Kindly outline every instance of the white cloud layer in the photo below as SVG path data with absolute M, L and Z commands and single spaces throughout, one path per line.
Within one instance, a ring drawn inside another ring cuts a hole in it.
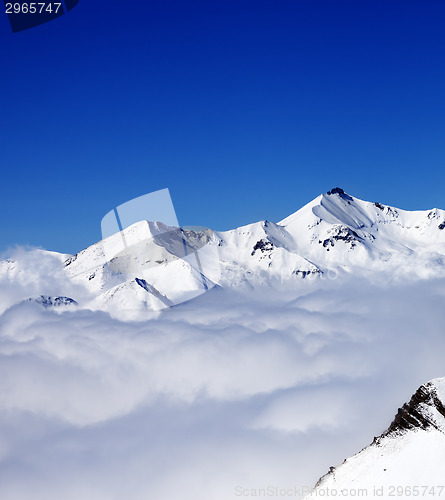
M 289 488 L 310 486 L 333 465 L 362 448 L 387 427 L 399 405 L 406 401 L 422 382 L 445 375 L 444 356 L 445 280 L 427 281 L 388 287 L 358 281 L 302 281 L 292 290 L 265 289 L 251 293 L 218 289 L 163 313 L 144 323 L 122 323 L 101 312 L 69 311 L 62 313 L 42 309 L 38 304 L 25 303 L 8 308 L 0 317 L 0 498 L 8 500 L 152 500 L 192 499 L 197 500 L 229 500 L 236 497 L 237 485 L 246 489 L 268 487 Z M 8 297 L 11 284 L 1 283 L 0 297 Z M 14 294 L 27 294 L 22 288 Z

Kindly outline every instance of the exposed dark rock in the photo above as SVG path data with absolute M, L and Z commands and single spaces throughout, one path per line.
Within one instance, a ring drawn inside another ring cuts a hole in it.
M 31 302 L 33 301 L 37 303 L 45 308 L 53 307 L 68 306 L 77 306 L 78 304 L 74 299 L 67 297 L 62 296 L 56 297 L 42 295 L 37 298 L 30 298 L 27 300 Z
M 331 238 L 320 241 L 319 241 L 325 248 L 329 246 L 329 243 L 332 246 L 334 246 L 334 242 L 332 238 Z
M 440 224 L 439 223 L 438 229 L 441 230 L 445 229 L 445 221 L 443 222 Z
M 328 195 L 337 194 L 342 195 L 340 194 L 345 194 L 344 190 L 341 188 L 337 187 L 327 192 Z
M 255 244 L 251 253 L 252 257 L 256 252 L 259 249 L 262 253 L 267 252 L 272 250 L 274 246 L 273 243 L 268 240 L 264 239 L 262 239 L 255 243 Z
M 371 446 L 380 446 L 386 437 L 396 436 L 411 430 L 419 429 L 426 430 L 433 428 L 440 430 L 434 416 L 435 410 L 445 419 L 445 408 L 444 404 L 438 395 L 434 383 L 428 382 L 420 387 L 412 397 L 409 402 L 404 404 L 399 410 L 390 426 L 384 433 L 379 436 L 374 437 Z M 337 468 L 331 466 L 326 474 L 321 477 L 314 486 L 313 491 L 318 487 L 322 486 L 325 480 L 334 474 Z M 347 462 L 346 458 L 343 463 Z
M 65 261 L 64 260 L 64 265 L 65 267 L 70 265 L 72 263 L 77 260 L 78 254 L 76 254 L 70 257 Z
M 301 276 L 302 279 L 306 278 L 308 276 L 313 275 L 317 275 L 321 274 L 321 271 L 318 269 L 314 270 L 295 270 L 291 273 L 294 274 L 297 276 Z
M 433 384 L 429 382 L 418 389 L 409 402 L 404 404 L 398 411 L 393 421 L 386 432 L 382 436 L 400 432 L 401 431 L 418 428 L 423 429 L 427 429 L 431 427 L 438 428 L 436 422 L 432 416 L 430 409 L 436 409 L 445 419 L 445 407 L 443 403 L 439 398 L 436 390 Z
M 148 292 L 151 292 L 151 288 L 146 281 L 147 280 L 136 278 L 135 279 L 136 283 Z
M 164 303 L 167 307 L 171 307 L 174 305 L 172 301 L 165 295 L 163 294 L 157 289 L 152 285 L 148 283 L 145 279 L 135 278 L 135 282 L 142 288 L 147 292 L 152 294 L 155 296 Z
M 346 194 L 344 190 L 342 188 L 336 187 L 327 192 L 327 195 L 332 195 L 337 194 L 343 199 L 349 201 L 353 201 L 353 199 L 350 195 Z
M 382 211 L 383 211 L 385 207 L 381 203 L 377 202 L 374 203 L 374 204 L 376 207 Z
M 431 220 L 432 219 L 437 218 L 437 214 L 433 211 L 430 211 L 427 216 L 427 218 Z
M 394 217 L 394 218 L 398 218 L 399 216 L 399 215 L 396 209 L 392 209 L 391 207 L 387 207 L 387 215 L 390 215 Z
M 360 239 L 358 235 L 353 229 L 344 227 L 335 235 L 332 237 L 336 240 L 343 240 L 347 242 L 348 242 Z
M 319 243 L 323 245 L 323 247 L 328 249 L 329 246 L 334 247 L 336 241 L 342 241 L 346 243 L 350 243 L 353 249 L 356 245 L 357 241 L 361 239 L 355 231 L 350 228 L 346 226 L 339 226 L 334 229 L 333 235 L 328 238 L 324 240 L 319 240 Z

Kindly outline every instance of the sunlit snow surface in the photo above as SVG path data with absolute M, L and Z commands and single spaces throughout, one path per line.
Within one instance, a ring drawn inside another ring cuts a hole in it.
M 189 499 L 224 500 L 240 497 L 240 491 L 255 492 L 262 488 L 309 489 L 329 468 L 357 452 L 388 427 L 398 409 L 424 381 L 444 375 L 443 357 L 445 342 L 443 333 L 445 281 L 441 279 L 379 286 L 363 279 L 335 280 L 304 280 L 276 289 L 262 287 L 252 292 L 217 288 L 194 300 L 161 312 L 146 322 L 121 322 L 100 311 L 44 309 L 31 301 L 14 306 L 0 315 L 0 426 L 0 498 L 10 500 L 108 499 L 153 500 Z M 7 285 L 3 281 L 1 293 L 7 296 Z
M 0 262 L 0 500 L 228 500 L 243 497 L 298 497 L 310 490 L 324 473 L 358 452 L 389 427 L 397 410 L 425 381 L 445 375 L 443 356 L 445 349 L 445 211 L 409 212 L 352 198 L 338 189 L 321 196 L 278 224 L 264 221 L 225 232 L 188 232 L 143 220 L 124 230 L 130 248 L 109 260 L 100 241 L 74 256 L 17 249 Z M 418 460 L 428 460 L 433 464 L 419 481 L 432 481 L 443 459 L 443 436 L 422 431 L 402 438 L 407 451 L 397 463 L 401 440 L 393 453 L 388 446 L 390 467 L 382 467 L 372 446 L 337 469 L 340 485 L 366 476 L 367 487 L 380 486 L 383 480 L 411 481 Z M 218 263 L 204 257 L 199 265 L 183 256 L 183 239 L 192 250 L 209 248 L 208 257 L 218 252 Z
M 428 498 L 445 498 L 444 470 L 445 458 L 445 401 L 444 396 L 445 378 L 439 378 L 428 382 L 420 387 L 408 404 L 405 404 L 389 429 L 356 455 L 344 461 L 340 466 L 333 468 L 319 481 L 314 489 L 308 494 L 307 499 L 323 496 L 357 496 L 390 499 L 396 497 L 418 496 Z
M 382 282 L 445 277 L 445 211 L 437 209 L 410 212 L 353 198 L 338 189 L 322 195 L 279 223 L 262 221 L 224 232 L 180 230 L 158 222 L 140 221 L 67 259 L 63 270 L 58 271 L 58 279 L 67 289 L 67 283 L 78 288 L 75 299 L 81 307 L 106 311 L 120 319 L 144 319 L 146 311 L 157 310 L 183 302 L 203 293 L 214 286 L 256 288 L 260 285 L 309 278 L 333 278 L 340 274 L 350 274 Z M 118 253 L 109 249 L 120 248 Z

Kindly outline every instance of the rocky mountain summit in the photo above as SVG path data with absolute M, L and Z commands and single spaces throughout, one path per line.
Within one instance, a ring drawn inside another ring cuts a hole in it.
M 395 496 L 418 496 L 445 497 L 445 485 L 443 481 L 443 465 L 445 461 L 445 378 L 437 378 L 423 385 L 415 392 L 410 401 L 401 407 L 387 430 L 378 437 L 374 438 L 373 442 L 356 455 L 347 459 L 337 467 L 331 467 L 330 471 L 318 481 L 314 489 L 306 498 L 318 497 L 329 491 L 340 496 L 340 492 L 361 492 L 372 498 L 391 498 Z

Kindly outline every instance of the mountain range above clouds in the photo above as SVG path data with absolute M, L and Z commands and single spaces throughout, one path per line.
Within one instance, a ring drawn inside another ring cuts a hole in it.
M 405 313 L 400 284 L 422 282 L 419 290 L 429 288 L 434 278 L 445 277 L 445 211 L 438 209 L 411 212 L 378 203 L 362 201 L 336 188 L 320 196 L 280 222 L 262 221 L 224 232 L 201 228 L 190 229 L 168 226 L 159 221 L 140 221 L 74 255 L 67 255 L 41 250 L 19 253 L 0 263 L 0 287 L 0 315 L 9 306 L 13 314 L 3 316 L 5 326 L 16 315 L 23 316 L 28 307 L 35 308 L 30 316 L 44 317 L 67 310 L 67 320 L 83 320 L 79 310 L 105 311 L 119 320 L 144 320 L 158 310 L 172 307 L 212 289 L 236 289 L 284 291 L 285 304 L 271 310 L 261 326 L 271 331 L 286 332 L 295 328 L 296 346 L 289 371 L 292 375 L 296 366 L 305 371 L 316 365 L 316 355 L 323 357 L 331 345 L 342 366 L 349 366 L 346 357 L 357 360 L 344 372 L 354 380 L 351 385 L 360 381 L 358 366 L 369 367 L 354 349 L 345 353 L 345 339 L 349 337 L 355 347 L 360 337 L 370 357 L 382 350 L 389 359 L 391 378 L 397 363 L 406 364 L 403 354 L 421 346 L 423 365 L 441 345 L 434 333 L 424 335 L 431 344 L 425 347 L 417 337 L 417 325 L 411 326 L 416 333 L 407 338 L 393 307 Z M 411 488 L 428 486 L 427 494 L 418 496 L 445 496 L 445 489 L 441 491 L 442 465 L 445 459 L 445 379 L 435 379 L 424 384 L 400 410 L 389 428 L 370 445 L 324 475 L 309 497 L 324 496 L 327 490 L 366 489 L 368 497 L 392 497 L 390 488 L 400 486 Z M 354 277 L 360 278 L 359 284 L 389 284 L 382 300 L 374 309 L 368 303 L 363 321 L 355 319 L 365 295 L 351 305 L 354 288 L 340 287 L 337 302 L 307 293 L 303 299 L 293 303 L 296 294 L 285 295 L 287 287 L 309 290 L 313 283 L 320 289 L 337 278 L 336 284 Z M 288 421 L 301 413 L 300 406 L 280 424 L 287 407 L 278 404 L 276 412 L 265 412 L 257 425 L 288 426 Z M 113 321 L 102 313 L 89 315 L 101 324 L 107 322 L 117 329 L 116 339 L 121 336 L 121 329 L 144 328 L 147 323 Z M 440 296 L 429 302 L 429 319 L 419 323 L 423 329 L 430 322 L 441 325 L 432 309 L 440 310 Z M 414 386 L 433 377 L 442 376 L 439 359 L 428 374 L 424 370 Z M 371 440 L 367 431 L 363 442 L 338 457 L 338 462 Z M 257 331 L 247 350 L 246 360 L 252 360 L 257 340 Z M 227 316 L 233 303 L 221 305 L 216 315 Z M 306 348 L 309 359 L 305 368 L 301 368 L 300 352 Z M 323 403 L 329 414 L 330 405 L 341 405 L 334 397 Z M 349 325 L 343 317 L 353 309 L 354 322 Z M 311 479 L 312 483 L 327 469 L 326 462 Z M 387 307 L 383 320 L 375 317 L 382 307 Z M 366 336 L 359 328 L 359 322 L 368 324 Z M 321 324 L 319 310 L 330 316 Z M 246 375 L 244 362 L 236 375 Z M 202 312 L 202 303 L 196 302 L 194 310 Z M 265 379 L 258 382 L 259 391 L 264 390 Z M 64 321 L 65 317 L 54 314 L 50 318 Z M 298 330 L 302 323 L 308 330 L 303 334 Z M 210 328 L 212 340 L 220 334 Z M 59 343 L 59 329 L 52 339 Z M 378 350 L 370 351 L 372 343 L 378 344 Z M 270 333 L 270 340 L 283 337 Z M 401 359 L 393 362 L 394 351 Z M 378 434 L 385 423 L 370 435 Z M 144 342 L 152 342 L 143 332 Z M 314 413 L 324 413 L 317 405 Z M 382 368 L 376 361 L 376 373 Z M 181 309 L 171 310 L 181 316 Z M 104 341 L 99 333 L 98 345 Z M 310 425 L 313 413 L 307 419 Z
M 437 208 L 424 211 L 406 211 L 379 203 L 360 200 L 346 193 L 340 188 L 335 188 L 318 197 L 288 217 L 277 223 L 266 220 L 223 232 L 206 229 L 184 229 L 168 226 L 158 221 L 140 221 L 72 256 L 40 251 L 41 263 L 38 267 L 53 275 L 52 286 L 46 288 L 44 279 L 39 295 L 51 296 L 56 287 L 58 295 L 71 297 L 82 308 L 107 311 L 124 319 L 139 319 L 145 312 L 162 309 L 191 299 L 216 286 L 228 287 L 270 285 L 312 279 L 335 278 L 340 275 L 362 276 L 381 281 L 433 278 L 445 275 L 445 211 Z M 28 270 L 21 267 L 20 260 L 9 259 L 0 263 L 0 277 L 24 285 L 31 279 L 38 282 L 40 278 L 35 268 L 27 277 Z M 48 271 L 45 261 L 52 258 L 53 266 Z M 68 292 L 74 287 L 78 296 L 72 297 Z

